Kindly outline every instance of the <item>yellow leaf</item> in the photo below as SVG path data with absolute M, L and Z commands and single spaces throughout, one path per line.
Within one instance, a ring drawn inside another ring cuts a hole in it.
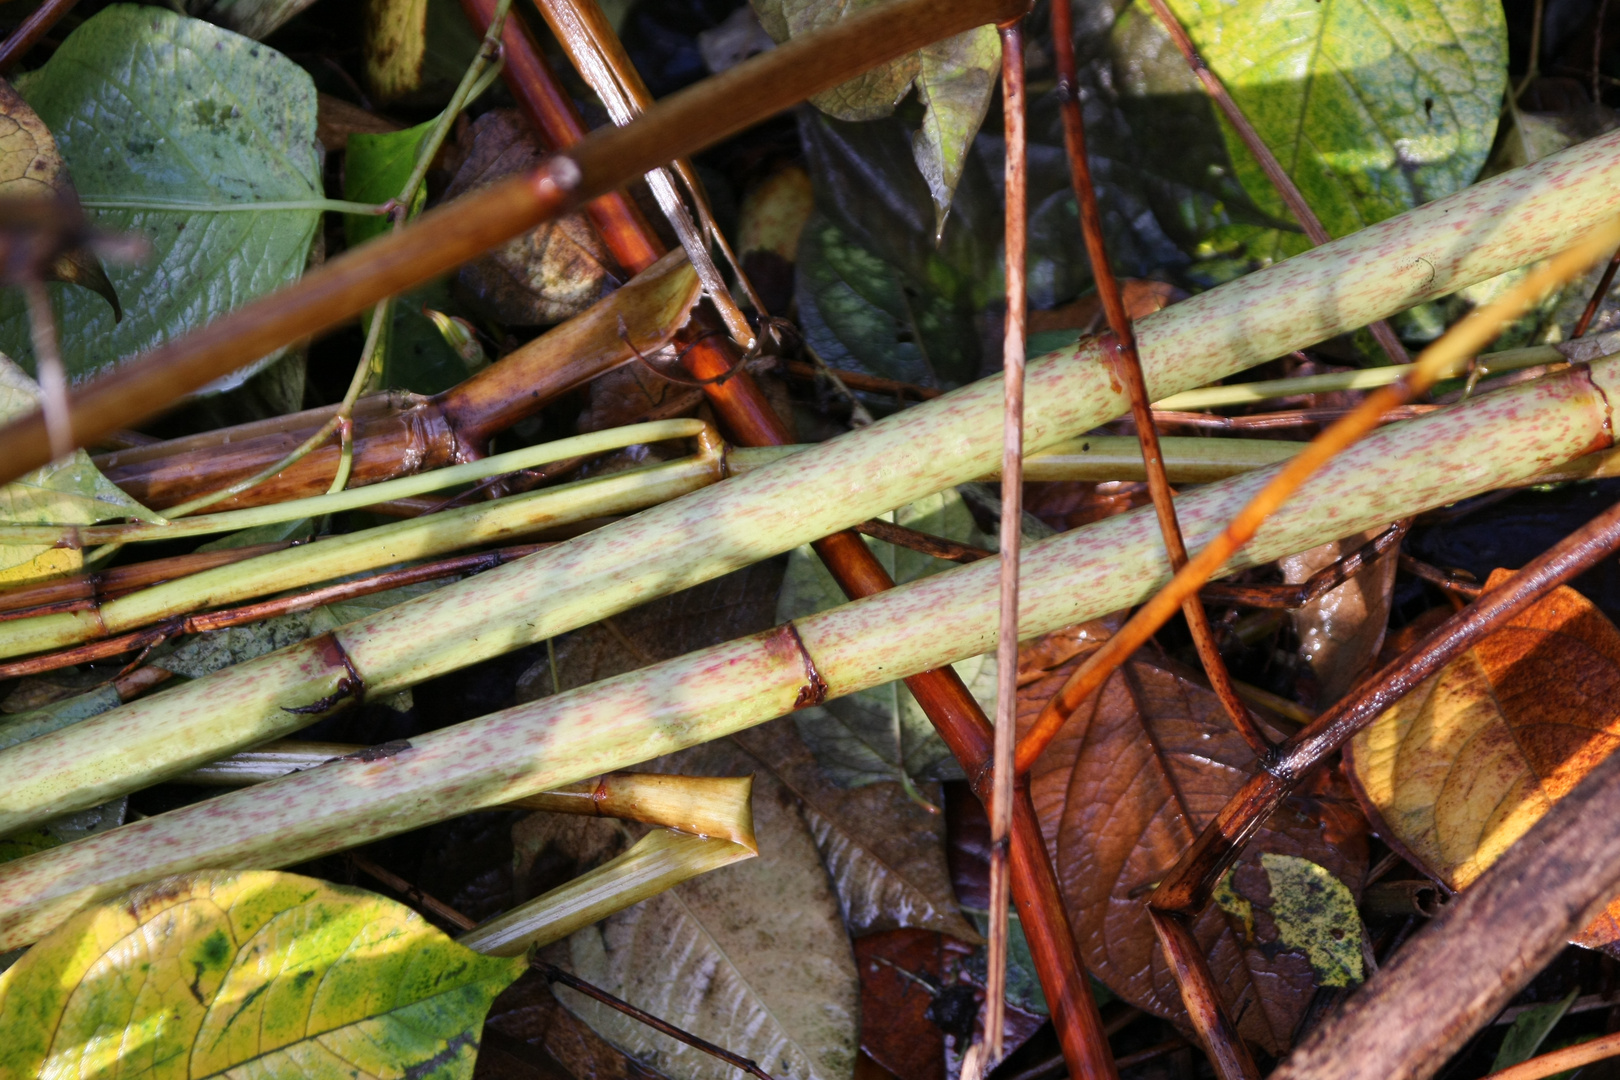
M 1353 739 L 1345 754 L 1357 792 L 1380 832 L 1450 887 L 1466 888 L 1620 742 L 1620 631 L 1577 591 L 1561 586 L 1460 656 L 1387 711 Z M 1577 941 L 1598 948 L 1620 942 L 1620 905 L 1618 901 Z M 1498 570 L 1486 585 L 1493 588 L 1507 572 Z
M 216 871 L 168 878 L 80 912 L 38 943 L 0 978 L 0 1077 L 197 1079 L 212 1076 L 334 1078 L 432 1077 L 441 1080 L 470 1076 L 485 1013 L 496 994 L 525 970 L 526 960 L 484 957 L 455 943 L 403 906 L 368 893 L 286 873 Z

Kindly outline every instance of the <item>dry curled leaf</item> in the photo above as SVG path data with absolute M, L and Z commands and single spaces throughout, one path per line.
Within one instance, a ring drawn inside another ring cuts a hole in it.
M 1258 766 L 1250 749 L 1237 735 L 1212 692 L 1194 677 L 1165 665 L 1144 649 L 1073 713 L 1031 772 L 1031 791 L 1086 967 L 1116 994 L 1144 1010 L 1186 1023 L 1180 996 L 1145 913 L 1144 896 Z M 1193 927 L 1240 1034 L 1273 1055 L 1284 1052 L 1317 984 L 1308 958 L 1281 941 L 1271 920 L 1257 920 L 1254 931 L 1212 904 Z M 1265 852 L 1304 858 L 1323 867 L 1358 896 L 1367 863 L 1365 827 L 1337 773 L 1326 773 L 1303 793 L 1285 802 L 1249 844 L 1232 884 L 1245 897 L 1267 897 L 1271 883 L 1260 861 Z M 1078 662 L 1110 634 L 1107 624 L 1094 623 L 1027 646 L 1020 674 L 1019 721 L 1029 724 Z
M 77 197 L 64 160 L 51 133 L 45 124 L 8 81 L 0 79 L 0 199 L 58 199 L 77 206 Z M 83 286 L 101 295 L 113 309 L 115 319 L 121 319 L 122 313 L 117 294 L 96 255 L 87 249 L 80 248 L 59 255 L 48 270 L 46 279 Z
M 594 304 L 610 280 L 611 257 L 583 214 L 575 211 L 542 224 L 463 266 L 457 281 L 498 322 L 529 325 L 557 323 Z M 534 168 L 547 154 L 516 110 L 498 109 L 481 115 L 470 127 L 470 149 L 445 194 L 446 201 L 517 172 Z
M 1453 888 L 1465 888 L 1620 743 L 1620 632 L 1594 605 L 1569 587 L 1560 587 L 1526 608 L 1394 705 L 1354 738 L 1345 754 L 1357 793 L 1382 834 L 1410 859 Z M 1620 904 L 1618 900 L 1576 940 L 1615 953 L 1620 947 Z M 1488 581 L 1487 589 L 1499 584 L 1509 572 L 1498 569 Z

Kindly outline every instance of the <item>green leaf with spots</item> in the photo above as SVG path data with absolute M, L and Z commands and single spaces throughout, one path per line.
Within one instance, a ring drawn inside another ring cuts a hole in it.
M 263 1076 L 297 1075 L 311 1080 L 398 1077 L 444 1080 L 471 1077 L 484 1015 L 495 996 L 527 968 L 526 959 L 485 957 L 459 946 L 406 907 L 362 891 L 285 873 L 218 871 L 168 878 L 80 912 L 43 939 L 0 977 L 0 1075 Z
M 316 126 L 316 91 L 309 75 L 275 50 L 219 27 L 153 6 L 115 5 L 90 18 L 72 34 L 43 67 L 18 81 L 18 89 L 54 134 L 93 225 L 107 231 L 138 234 L 151 248 L 140 263 L 107 268 L 127 315 L 119 324 L 101 297 L 62 285 L 49 286 L 61 330 L 61 349 L 70 377 L 84 378 L 214 320 L 234 308 L 297 279 L 303 271 L 321 219 L 319 209 L 219 210 L 262 202 L 308 202 L 323 198 Z M 10 291 L 0 299 L 0 348 L 31 367 L 32 344 L 21 298 Z M 268 361 L 268 357 L 214 383 L 213 390 L 234 387 Z M 187 206 L 184 210 L 109 209 L 125 203 Z
M 1276 924 L 1281 944 L 1305 955 L 1322 986 L 1349 987 L 1364 980 L 1362 941 L 1363 928 L 1352 892 L 1326 868 L 1303 858 L 1266 852 L 1260 858 L 1269 880 L 1271 896 L 1270 915 Z
M 1168 0 L 1209 66 L 1216 72 L 1332 236 L 1341 236 L 1467 186 L 1475 179 L 1491 148 L 1507 74 L 1507 34 L 1501 5 L 1493 0 Z M 1254 159 L 1222 119 L 1230 165 L 1248 196 L 1263 212 L 1282 222 L 1294 220 Z M 1251 257 L 1275 260 L 1308 248 L 1303 232 L 1246 225 L 1223 230 L 1213 243 L 1244 246 Z M 1135 56 L 1157 53 L 1148 40 L 1164 38 L 1146 4 L 1137 0 L 1116 25 L 1115 41 L 1132 40 L 1130 56 L 1116 57 L 1116 70 L 1136 66 Z M 1164 94 L 1166 109 L 1184 114 L 1188 103 L 1183 95 Z M 1219 174 L 1226 163 L 1210 161 L 1204 166 Z
M 824 770 L 839 786 L 854 787 L 890 779 L 910 786 L 914 781 L 959 778 L 959 766 L 904 683 L 896 681 L 794 712 L 793 716 L 799 732 Z M 777 604 L 777 621 L 786 621 L 846 603 L 846 597 L 809 546 L 792 551 Z M 901 508 L 887 517 L 901 525 L 979 547 L 991 542 L 979 533 L 961 495 L 949 489 Z M 898 585 L 951 568 L 950 563 L 907 549 L 867 539 L 868 544 Z M 995 673 L 994 656 L 980 656 L 953 665 L 989 715 L 994 715 Z

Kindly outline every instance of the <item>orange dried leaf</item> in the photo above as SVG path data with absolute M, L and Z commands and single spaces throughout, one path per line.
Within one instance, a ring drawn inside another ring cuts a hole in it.
M 1031 790 L 1085 965 L 1112 991 L 1139 1008 L 1186 1024 L 1179 993 L 1147 917 L 1144 899 L 1202 828 L 1257 768 L 1252 752 L 1234 730 L 1215 695 L 1201 682 L 1142 650 L 1075 711 L 1031 771 Z M 1193 926 L 1240 1035 L 1274 1055 L 1284 1053 L 1317 985 L 1307 958 L 1283 945 L 1268 912 L 1271 886 L 1259 858 L 1264 852 L 1301 857 L 1324 867 L 1358 896 L 1367 865 L 1365 826 L 1342 779 L 1330 772 L 1283 805 L 1250 844 L 1232 879 L 1233 887 L 1256 909 L 1254 931 L 1212 904 Z M 1081 658 L 1107 637 L 1107 626 L 1095 622 L 1028 645 L 1019 694 L 1019 726 L 1028 726 Z M 1062 664 L 1035 678 L 1034 665 L 1066 654 Z
M 1445 883 L 1460 890 L 1471 883 L 1620 743 L 1620 631 L 1591 603 L 1569 587 L 1560 587 L 1523 611 L 1393 706 L 1353 739 L 1346 755 L 1357 794 L 1384 836 Z M 1620 940 L 1620 900 L 1581 935 L 1577 943 L 1614 951 Z M 1487 589 L 1499 584 L 1509 573 L 1499 569 L 1488 579 Z

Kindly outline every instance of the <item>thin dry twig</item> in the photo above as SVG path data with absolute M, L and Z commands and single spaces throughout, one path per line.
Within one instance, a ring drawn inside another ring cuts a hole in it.
M 6 73 L 66 14 L 77 4 L 78 0 L 44 0 L 0 45 L 0 74 Z
M 855 531 L 897 546 L 920 552 L 944 560 L 964 564 L 994 557 L 995 552 L 960 543 L 878 519 L 872 519 L 853 526 Z
M 1020 20 L 1000 27 L 1005 148 L 1005 263 L 1006 309 L 1003 356 L 1004 378 L 1004 412 L 1000 534 L 1000 593 L 997 658 L 997 695 L 990 811 L 989 949 L 983 1017 L 983 1049 L 968 1080 L 974 1080 L 1002 1057 L 1004 1033 L 1009 891 L 1008 857 L 1014 798 L 1014 769 L 1017 711 L 1019 563 L 1023 509 L 1023 431 L 1026 322 L 1027 179 L 1025 95 L 1022 34 Z
M 547 962 L 536 959 L 531 961 L 531 966 L 549 981 L 562 984 L 584 995 L 609 1006 L 668 1036 L 688 1044 L 762 1080 L 774 1080 L 757 1063 L 691 1034 L 622 1000 L 562 969 Z
M 1306 605 L 1335 589 L 1401 541 L 1411 524 L 1407 521 L 1394 524 L 1360 547 L 1318 571 L 1302 583 L 1279 585 L 1241 585 L 1218 582 L 1205 584 L 1199 594 L 1204 600 L 1267 609 L 1296 609 Z
M 1151 496 L 1172 569 L 1179 571 L 1189 560 L 1175 509 L 1134 333 L 1119 283 L 1109 263 L 1098 202 L 1090 172 L 1078 87 L 1070 0 L 1056 0 L 1052 7 L 1052 30 L 1066 147 L 1085 245 L 1097 291 L 1111 331 L 1113 359 L 1127 386 Z M 1210 621 L 1196 593 L 1187 598 L 1182 608 L 1199 657 L 1211 686 L 1240 734 L 1256 753 L 1263 753 L 1271 746 L 1251 713 L 1239 698 L 1221 654 Z
M 1609 289 L 1620 266 L 1620 249 L 1617 249 L 1607 265 L 1584 310 L 1573 329 L 1571 336 L 1572 340 L 1584 336 Z
M 1620 1054 L 1620 1033 L 1612 1033 L 1576 1045 L 1558 1049 L 1488 1075 L 1484 1080 L 1539 1080 Z

